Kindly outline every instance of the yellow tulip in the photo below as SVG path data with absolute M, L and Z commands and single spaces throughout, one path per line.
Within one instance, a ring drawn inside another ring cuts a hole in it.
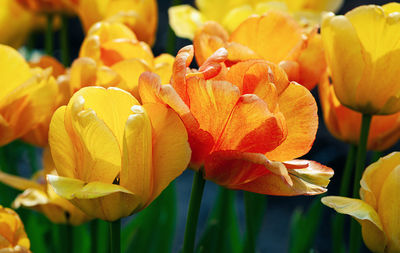
M 155 58 L 150 48 L 145 42 L 138 41 L 134 33 L 126 26 L 120 23 L 115 23 L 103 21 L 95 24 L 89 31 L 82 45 L 80 52 L 80 57 L 72 65 L 69 76 L 70 90 L 71 95 L 82 87 L 88 86 L 117 87 L 130 92 L 138 99 L 138 93 L 137 89 L 139 76 L 146 71 L 151 71 L 160 75 L 162 83 L 169 83 L 171 76 L 174 57 L 168 54 L 162 54 Z
M 393 3 L 382 7 L 374 5 L 360 6 L 343 15 L 336 16 L 331 13 L 325 16 L 322 25 L 322 37 L 328 64 L 331 70 L 334 89 L 339 101 L 344 105 L 352 109 L 365 114 L 392 114 L 400 111 L 400 80 L 398 76 L 400 69 L 400 43 L 398 43 L 400 36 L 400 15 L 398 11 L 400 4 Z
M 76 7 L 78 1 L 80 0 L 13 0 L 19 3 L 18 4 L 28 10 L 36 12 L 45 13 L 55 12 L 72 13 Z
M 337 212 L 350 215 L 354 218 L 361 224 L 363 240 L 367 247 L 373 252 L 380 252 L 391 253 L 400 252 L 400 201 L 399 197 L 400 191 L 400 152 L 395 152 L 384 157 L 367 167 L 360 182 L 361 186 L 360 192 L 361 200 L 342 197 L 331 196 L 322 198 L 322 202 L 329 207 L 334 208 Z
M 169 183 L 182 173 L 189 162 L 191 153 L 188 142 L 188 137 L 184 126 L 175 112 L 160 104 L 148 104 L 141 106 L 131 94 L 117 88 L 85 87 L 74 94 L 67 106 L 60 107 L 55 113 L 50 124 L 49 141 L 52 155 L 58 175 L 48 175 L 47 178 L 57 194 L 69 200 L 87 214 L 108 221 L 113 221 L 139 211 L 147 206 L 167 187 Z
M 30 242 L 28 238 L 24 229 L 24 226 L 22 222 L 17 213 L 15 213 L 12 209 L 6 208 L 0 205 L 0 253 L 30 253 Z
M 58 86 L 51 74 L 51 69 L 30 68 L 28 64 L 20 54 L 12 48 L 4 45 L 0 45 L 0 147 L 22 136 L 34 128 L 54 111 L 54 99 L 57 95 L 58 91 Z
M 79 0 L 77 9 L 85 31 L 88 31 L 91 26 L 97 22 L 104 20 L 112 22 L 121 22 L 128 26 L 138 37 L 141 41 L 145 41 L 151 45 L 154 43 L 158 20 L 157 2 L 154 0 Z
M 0 171 L 0 182 L 22 191 L 24 193 L 19 194 L 13 203 L 13 207 L 16 208 L 23 207 L 35 210 L 44 214 L 51 222 L 58 224 L 66 224 L 79 225 L 89 220 L 90 218 L 80 210 L 69 202 L 55 193 L 53 189 L 46 180 L 46 175 L 56 175 L 54 164 L 49 150 L 47 147 L 43 153 L 43 165 L 44 167 L 42 171 L 37 172 L 31 180 L 11 175 Z
M 320 13 L 324 11 L 338 11 L 344 0 L 227 0 L 195 0 L 198 10 L 189 5 L 180 5 L 169 8 L 169 23 L 176 34 L 180 37 L 187 38 L 192 40 L 197 30 L 207 21 L 215 21 L 221 24 L 229 32 L 235 30 L 239 24 L 252 15 L 256 14 L 260 15 L 271 9 L 289 12 L 303 22 L 308 23 L 311 18 L 312 23 L 320 19 Z

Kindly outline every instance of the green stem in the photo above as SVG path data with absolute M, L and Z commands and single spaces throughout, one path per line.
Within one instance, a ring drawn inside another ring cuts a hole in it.
M 73 226 L 69 223 L 68 222 L 65 226 L 66 231 L 66 235 L 65 239 L 66 243 L 66 251 L 64 252 L 73 252 L 74 246 L 74 241 Z M 64 240 L 64 238 L 60 238 L 63 240 Z
M 342 177 L 341 182 L 339 195 L 342 196 L 347 197 L 349 194 L 350 185 L 350 181 L 353 169 L 354 168 L 355 156 L 357 148 L 355 145 L 351 145 L 349 149 Z M 343 238 L 344 222 L 345 216 L 337 213 L 334 218 L 333 227 L 333 248 L 334 246 L 333 252 L 341 252 L 343 243 Z
M 244 245 L 243 252 L 250 253 L 254 253 L 255 251 L 255 230 L 254 225 L 255 227 L 254 218 L 254 211 L 252 207 L 252 193 L 245 191 L 244 194 L 245 211 L 246 223 L 246 235 Z
M 371 120 L 373 116 L 364 114 L 362 116 L 362 123 L 361 127 L 359 143 L 357 151 L 356 163 L 354 180 L 353 193 L 353 198 L 359 198 L 360 181 L 363 171 L 365 167 L 366 156 L 368 137 Z M 358 253 L 360 249 L 361 243 L 361 235 L 360 226 L 357 221 L 353 219 L 351 223 L 350 234 L 350 252 L 354 253 Z
M 97 242 L 98 238 L 97 234 L 99 222 L 97 219 L 95 219 L 90 223 L 90 227 L 91 243 L 91 253 L 98 253 L 98 246 Z
M 110 225 L 110 252 L 113 253 L 120 253 L 121 251 L 121 242 L 120 238 L 121 228 L 121 220 L 119 219 L 116 221 L 114 221 L 109 223 Z
M 228 249 L 225 249 L 226 245 L 226 243 L 222 243 L 228 236 L 226 235 L 230 233 L 232 225 L 233 225 L 234 221 L 230 220 L 230 219 L 229 210 L 226 209 L 229 209 L 234 208 L 234 204 L 235 192 L 226 188 L 221 186 L 220 189 L 220 195 L 219 200 L 221 201 L 221 205 L 222 207 L 219 211 L 218 216 L 217 216 L 219 220 L 218 233 L 216 234 L 217 238 L 217 248 L 216 252 L 228 252 Z
M 45 36 L 45 53 L 48 55 L 53 56 L 53 46 L 54 48 L 53 41 L 53 25 L 54 15 L 52 14 L 48 14 L 47 17 L 47 24 Z
M 69 50 L 68 31 L 68 18 L 66 15 L 62 15 L 61 18 L 62 21 L 61 26 L 60 34 L 61 52 L 61 58 L 62 62 L 65 67 L 69 66 L 70 62 L 69 55 Z
M 183 253 L 193 253 L 194 251 L 195 239 L 196 235 L 196 231 L 201 203 L 204 189 L 205 181 L 202 174 L 201 169 L 195 173 L 193 180 L 192 188 L 189 206 L 188 211 L 185 231 L 183 249 Z
M 374 151 L 372 154 L 372 160 L 371 162 L 373 163 L 377 161 L 383 156 L 383 152 L 381 151 Z

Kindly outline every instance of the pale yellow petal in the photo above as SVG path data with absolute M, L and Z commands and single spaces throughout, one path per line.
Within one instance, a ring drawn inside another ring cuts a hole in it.
M 194 35 L 196 31 L 206 20 L 202 13 L 195 9 L 189 5 L 181 5 L 177 6 L 174 6 L 168 9 L 169 23 L 171 27 L 174 31 L 177 36 L 182 38 L 193 39 Z

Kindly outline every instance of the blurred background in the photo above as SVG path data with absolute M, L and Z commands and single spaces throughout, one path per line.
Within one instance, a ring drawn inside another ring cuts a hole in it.
M 309 246 L 316 252 L 331 252 L 331 221 L 334 213 L 331 209 L 322 206 L 319 202 L 320 196 L 312 197 L 305 196 L 295 197 L 285 197 L 263 196 L 259 199 L 266 203 L 257 244 L 258 252 L 288 252 L 291 239 L 295 241 L 296 231 L 291 230 L 291 224 L 296 223 L 305 228 L 314 225 L 302 222 L 300 217 L 307 214 L 312 204 L 314 209 L 322 211 L 308 213 L 315 216 L 315 241 Z M 334 169 L 335 173 L 328 188 L 328 195 L 338 195 L 341 176 L 349 146 L 332 137 L 325 127 L 321 114 L 319 120 L 320 125 L 313 148 L 304 159 L 314 160 Z M 21 175 L 30 175 L 31 167 L 41 168 L 40 154 L 41 150 L 31 147 L 27 150 L 21 142 L 15 142 L 2 149 L 2 154 L 8 164 L 12 164 Z M 177 198 L 177 223 L 176 234 L 173 244 L 173 252 L 178 252 L 182 245 L 185 226 L 187 209 L 190 195 L 193 172 L 188 170 L 176 180 Z M 158 0 L 159 16 L 159 22 L 156 41 L 153 48 L 154 55 L 158 55 L 166 51 L 167 40 L 171 39 L 171 31 L 168 25 L 168 8 L 176 1 Z M 207 180 L 203 197 L 197 234 L 199 239 L 206 228 L 206 224 L 217 196 L 218 186 Z M 71 18 L 69 25 L 69 35 L 71 46 L 71 59 L 76 58 L 84 35 L 78 18 Z M 338 14 L 343 14 L 357 6 L 365 4 L 376 4 L 380 5 L 393 1 L 351 0 L 345 0 Z M 239 233 L 243 234 L 244 228 L 244 219 L 243 196 L 242 192 L 236 192 L 236 214 L 239 220 Z M 6 206 L 16 196 L 17 192 L 7 187 L 0 185 L 2 204 Z M 34 48 L 43 48 L 43 34 L 33 34 L 34 42 Z M 191 44 L 189 40 L 176 38 L 175 53 L 183 46 Z M 400 146 L 398 142 L 394 147 L 384 153 L 400 150 Z M 318 103 L 318 93 L 315 88 L 312 92 Z M 36 238 L 34 234 L 30 234 L 31 241 L 44 239 Z M 193 1 L 179 1 L 180 4 L 193 4 Z M 25 226 L 36 226 L 38 230 L 42 224 L 29 224 Z M 17 211 L 23 215 L 26 210 Z M 59 56 L 60 52 L 56 51 L 54 55 Z M 129 217 L 123 224 L 129 222 Z M 346 216 L 347 224 L 350 219 Z M 59 36 L 55 36 L 57 42 Z M 42 219 L 44 225 L 46 220 Z M 371 153 L 368 158 L 371 159 Z M 362 249 L 367 252 L 366 248 Z

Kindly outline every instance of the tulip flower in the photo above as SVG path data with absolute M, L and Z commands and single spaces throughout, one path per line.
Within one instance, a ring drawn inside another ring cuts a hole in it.
M 17 196 L 13 203 L 13 207 L 16 208 L 22 207 L 32 209 L 42 213 L 52 222 L 58 224 L 64 224 L 79 225 L 89 220 L 90 218 L 67 200 L 62 198 L 54 192 L 53 188 L 48 183 L 46 179 L 46 175 L 57 175 L 51 155 L 50 151 L 47 147 L 43 153 L 43 170 L 36 173 L 31 180 L 5 173 L 0 171 L 0 182 L 23 192 Z
M 134 0 L 79 0 L 77 9 L 85 31 L 88 31 L 91 26 L 100 21 L 119 22 L 123 23 L 133 31 L 138 36 L 139 40 L 144 41 L 151 45 L 154 43 L 158 20 L 157 2 L 154 0 L 144 0 L 140 1 Z
M 9 253 L 30 253 L 30 242 L 28 238 L 24 229 L 24 226 L 20 218 L 16 212 L 11 209 L 4 207 L 0 205 L 0 252 Z
M 278 10 L 292 13 L 297 18 L 303 22 L 309 22 L 308 19 L 319 21 L 320 17 L 320 13 L 324 11 L 338 11 L 344 0 L 280 0 L 276 1 L 266 0 L 255 1 L 247 0 L 234 1 L 210 0 L 195 0 L 198 10 L 189 5 L 182 5 L 174 6 L 169 9 L 169 23 L 177 36 L 189 39 L 193 39 L 196 32 L 208 21 L 215 21 L 222 25 L 226 29 L 230 32 L 234 31 L 240 23 L 249 17 L 255 14 L 260 15 L 269 10 Z
M 179 114 L 187 129 L 192 150 L 191 167 L 204 172 L 204 177 L 228 188 L 244 190 L 263 194 L 278 195 L 318 194 L 323 193 L 333 173 L 331 169 L 312 161 L 292 160 L 308 153 L 314 140 L 318 124 L 317 109 L 315 100 L 306 88 L 293 82 L 289 82 L 285 73 L 278 65 L 262 60 L 251 60 L 238 63 L 229 69 L 222 63 L 228 58 L 226 48 L 219 49 L 197 70 L 188 69 L 193 57 L 193 46 L 186 46 L 179 51 L 175 61 L 171 85 L 162 85 L 155 73 L 143 73 L 139 81 L 139 92 L 143 103 L 158 103 L 167 104 Z
M 45 13 L 63 12 L 64 13 L 72 13 L 74 9 L 79 1 L 80 0 L 14 0 L 21 6 L 28 10 L 36 12 Z
M 385 114 L 393 114 L 400 111 L 400 83 L 398 76 L 400 65 L 399 43 L 395 43 L 398 39 L 400 24 L 399 3 L 393 3 L 382 7 L 374 5 L 360 6 L 343 15 L 336 16 L 332 14 L 326 15 L 323 21 L 321 32 L 328 64 L 332 73 L 333 86 L 337 97 L 341 104 L 354 110 L 368 115 Z
M 216 50 L 221 47 L 226 47 L 229 53 L 228 56 L 229 64 L 234 64 L 241 61 L 251 59 L 264 59 L 280 65 L 287 73 L 290 81 L 296 81 L 311 90 L 318 83 L 326 69 L 326 65 L 324 53 L 322 46 L 321 36 L 317 32 L 316 27 L 312 29 L 305 28 L 292 17 L 284 12 L 276 11 L 269 11 L 260 16 L 253 16 L 247 19 L 238 26 L 229 36 L 222 26 L 214 22 L 208 22 L 202 28 L 197 31 L 193 41 L 195 49 L 197 61 L 199 65 L 203 64 L 208 57 Z
M 50 124 L 49 141 L 51 152 L 58 175 L 47 175 L 48 180 L 58 195 L 69 200 L 87 214 L 94 217 L 109 221 L 114 221 L 139 211 L 147 206 L 167 187 L 169 183 L 183 172 L 189 162 L 191 154 L 184 125 L 176 114 L 171 110 L 160 104 L 148 104 L 141 106 L 131 94 L 117 88 L 84 87 L 73 95 L 67 106 L 60 107 L 55 113 Z
M 352 110 L 342 105 L 338 100 L 335 94 L 334 89 L 327 75 L 322 82 L 318 85 L 320 99 L 325 123 L 330 133 L 338 139 L 351 144 L 356 145 L 359 143 L 360 129 L 362 114 Z M 382 151 L 388 149 L 396 143 L 400 138 L 400 112 L 392 115 L 373 116 L 369 133 L 367 149 L 371 150 Z
M 398 196 L 400 187 L 400 152 L 395 152 L 380 159 L 366 168 L 362 177 L 360 192 L 361 199 L 356 199 L 332 196 L 322 198 L 322 203 L 336 210 L 337 212 L 350 215 L 354 218 L 361 224 L 363 240 L 367 247 L 373 252 L 379 252 L 392 253 L 400 251 L 400 232 L 398 218 L 399 220 L 400 205 Z
M 26 134 L 33 129 L 47 117 L 53 113 L 54 109 L 54 99 L 58 93 L 58 86 L 51 74 L 51 69 L 30 68 L 28 64 L 16 50 L 7 46 L 0 45 L 0 81 L 1 85 L 0 100 L 0 147 Z
M 137 85 L 140 74 L 146 71 L 153 71 L 161 76 L 163 83 L 168 83 L 171 76 L 174 57 L 168 54 L 162 54 L 155 58 L 150 48 L 146 43 L 138 41 L 134 33 L 127 27 L 121 23 L 99 22 L 94 25 L 89 31 L 82 45 L 80 52 L 80 58 L 73 63 L 70 72 L 70 91 L 71 95 L 82 87 L 95 85 L 105 87 L 117 87 L 130 92 L 138 99 Z

